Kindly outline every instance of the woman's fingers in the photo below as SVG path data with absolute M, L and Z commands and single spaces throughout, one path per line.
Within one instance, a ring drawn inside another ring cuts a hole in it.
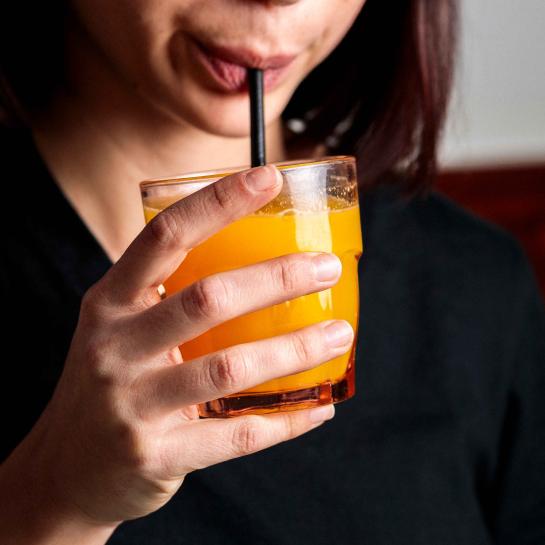
M 280 336 L 238 345 L 177 365 L 166 366 L 146 373 L 140 376 L 134 391 L 137 398 L 135 402 L 138 413 L 142 418 L 154 418 L 179 409 L 184 406 L 204 402 L 242 391 L 272 379 L 307 370 L 341 355 L 349 350 L 353 341 L 354 333 L 350 324 L 343 320 L 328 320 Z
M 124 348 L 126 356 L 132 361 L 145 360 L 150 357 L 184 343 L 221 323 L 238 316 L 310 293 L 326 289 L 337 282 L 343 268 L 338 257 L 333 254 L 310 252 L 285 255 L 241 268 L 215 274 L 200 280 L 131 318 L 127 323 L 128 331 L 127 339 L 137 340 Z
M 155 289 L 171 275 L 183 260 L 187 252 L 233 221 L 249 214 L 262 207 L 279 193 L 282 186 L 282 176 L 273 164 L 229 175 L 178 201 L 160 213 L 148 224 L 131 244 L 119 260 L 103 278 L 105 294 L 114 304 L 129 305 L 141 297 L 143 291 Z
M 175 477 L 222 462 L 259 451 L 284 441 L 292 439 L 320 425 L 326 420 L 333 418 L 335 410 L 332 404 L 316 408 L 263 415 L 249 415 L 226 419 L 204 419 L 184 424 L 183 433 L 170 433 L 162 446 L 164 450 L 163 460 L 167 474 Z M 191 460 L 191 466 L 187 466 L 187 460 Z

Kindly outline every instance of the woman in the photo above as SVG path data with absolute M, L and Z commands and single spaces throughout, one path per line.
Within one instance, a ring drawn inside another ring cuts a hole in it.
M 3 330 L 4 344 L 16 347 L 5 367 L 3 400 L 16 393 L 1 407 L 5 438 L 0 476 L 0 531 L 3 544 L 308 543 L 426 544 L 541 543 L 545 532 L 543 450 L 544 314 L 532 273 L 518 245 L 505 233 L 476 219 L 426 189 L 434 172 L 436 144 L 450 85 L 455 20 L 454 1 L 306 0 L 117 0 L 74 0 L 36 8 L 31 20 L 21 7 L 3 8 L 2 82 L 5 123 L 20 126 L 1 131 L 5 189 L 3 299 L 9 318 Z M 360 262 L 361 312 L 356 398 L 338 406 L 334 421 L 332 408 L 220 420 L 198 420 L 194 404 L 317 365 L 348 348 L 354 332 L 338 329 L 329 337 L 324 324 L 184 363 L 175 345 L 221 321 L 227 311 L 237 315 L 333 285 L 338 277 L 335 257 L 320 254 L 321 277 L 310 254 L 296 254 L 223 274 L 161 301 L 156 289 L 191 248 L 229 222 L 262 206 L 281 190 L 277 172 L 269 166 L 228 177 L 182 201 L 144 228 L 137 182 L 143 179 L 248 162 L 248 103 L 241 72 L 244 65 L 266 68 L 267 143 L 269 161 L 338 152 L 357 153 L 360 163 L 365 254 Z

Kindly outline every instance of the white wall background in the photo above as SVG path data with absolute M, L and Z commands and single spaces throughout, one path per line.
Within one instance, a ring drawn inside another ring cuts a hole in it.
M 530 163 L 534 162 L 545 163 L 545 0 L 460 0 L 462 15 L 462 34 L 456 88 L 452 103 L 442 151 L 442 165 L 449 167 Z

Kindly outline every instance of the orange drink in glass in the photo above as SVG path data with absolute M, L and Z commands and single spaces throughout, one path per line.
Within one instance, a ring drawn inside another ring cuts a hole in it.
M 345 319 L 351 324 L 356 334 L 350 351 L 310 370 L 266 382 L 241 392 L 198 405 L 200 417 L 220 417 L 300 409 L 345 400 L 355 395 L 354 365 L 359 313 L 358 262 L 363 251 L 355 160 L 352 156 L 336 156 L 316 160 L 275 163 L 285 179 L 279 195 L 259 210 L 230 224 L 190 251 L 179 267 L 164 283 L 167 297 L 206 276 L 295 252 L 318 251 L 335 253 L 341 260 L 343 268 L 340 279 L 333 287 L 303 296 L 226 321 L 179 347 L 185 361 L 234 345 L 280 335 L 328 319 Z M 167 179 L 145 181 L 140 184 L 146 222 L 174 202 L 225 176 L 242 169 L 196 173 Z

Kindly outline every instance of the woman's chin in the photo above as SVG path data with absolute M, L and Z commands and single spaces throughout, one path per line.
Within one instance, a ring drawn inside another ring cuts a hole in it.
M 250 126 L 249 107 L 246 100 L 218 99 L 218 105 L 207 104 L 200 101 L 185 108 L 186 104 L 182 105 L 178 110 L 180 117 L 201 131 L 221 137 L 240 138 L 245 138 L 249 136 L 250 132 Z
M 243 93 L 219 93 L 197 87 L 187 86 L 179 86 L 185 91 L 180 94 L 170 94 L 167 101 L 158 98 L 156 104 L 160 102 L 162 109 L 168 113 L 170 117 L 189 124 L 202 131 L 219 137 L 240 138 L 247 138 L 250 133 L 250 116 L 249 97 Z M 289 96 L 278 96 L 282 93 L 270 93 L 265 96 L 265 124 L 269 125 L 280 117 L 285 105 L 289 101 Z
M 250 111 L 248 97 L 244 96 L 240 97 L 221 97 L 213 102 L 207 102 L 199 101 L 199 104 L 195 103 L 187 109 L 184 116 L 188 121 L 196 127 L 208 133 L 223 137 L 246 138 L 250 135 Z M 276 107 L 271 103 L 267 103 L 265 120 L 265 124 L 269 125 L 279 118 L 282 112 L 282 107 Z

